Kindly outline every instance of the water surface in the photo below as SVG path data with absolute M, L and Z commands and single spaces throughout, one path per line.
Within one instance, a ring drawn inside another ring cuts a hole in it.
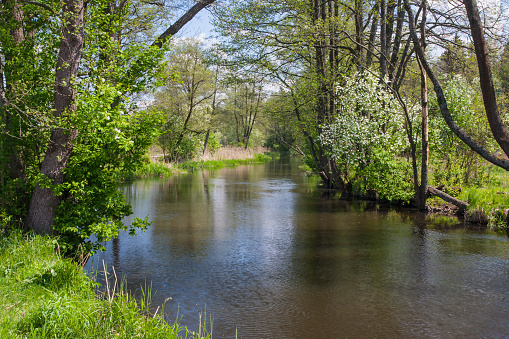
M 96 255 L 88 264 L 89 270 L 103 260 L 126 278 L 129 288 L 134 291 L 148 283 L 156 293 L 152 301 L 156 307 L 168 299 L 165 308 L 171 322 L 179 315 L 183 324 L 194 330 L 198 328 L 198 315 L 206 306 L 207 318 L 213 316 L 213 338 L 233 338 L 237 330 L 238 338 L 348 338 L 497 337 L 509 336 L 509 242 L 506 238 L 480 231 L 469 230 L 454 221 L 438 219 L 433 222 L 421 214 L 376 209 L 372 204 L 344 201 L 320 192 L 316 187 L 316 181 L 303 175 L 296 160 L 283 159 L 262 165 L 250 165 L 135 182 L 125 187 L 126 196 L 133 206 L 134 217 L 150 216 L 152 227 L 134 238 L 124 234 L 107 245 L 107 252 Z

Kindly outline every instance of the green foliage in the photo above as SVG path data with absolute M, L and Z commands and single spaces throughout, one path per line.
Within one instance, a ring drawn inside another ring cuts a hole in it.
M 148 226 L 147 220 L 137 220 L 130 226 L 122 224 L 122 218 L 132 212 L 116 185 L 117 171 L 135 171 L 142 163 L 142 157 L 157 135 L 157 127 L 162 121 L 158 111 L 141 111 L 129 100 L 133 95 L 151 87 L 153 78 L 161 72 L 161 61 L 166 50 L 150 46 L 150 42 L 131 41 L 127 44 L 118 35 L 132 18 L 133 9 L 130 2 L 111 11 L 106 11 L 109 1 L 95 0 L 87 3 L 84 28 L 84 42 L 78 78 L 71 80 L 73 89 L 76 93 L 75 110 L 71 109 L 58 118 L 54 117 L 55 68 L 62 28 L 68 18 L 52 16 L 38 6 L 28 5 L 23 7 L 25 21 L 21 24 L 12 19 L 12 13 L 6 16 L 7 20 L 0 23 L 0 45 L 7 60 L 4 72 L 9 103 L 0 107 L 3 134 L 0 139 L 2 165 L 1 169 L 0 206 L 13 219 L 22 222 L 26 216 L 32 192 L 36 184 L 50 188 L 63 199 L 54 222 L 54 229 L 61 236 L 62 250 L 72 254 L 81 243 L 86 251 L 100 249 L 100 242 L 116 236 L 120 230 L 129 230 L 134 234 L 134 228 L 144 228 Z M 52 183 L 38 171 L 49 146 L 49 135 L 57 129 L 77 131 L 78 137 L 73 142 L 72 156 L 64 171 L 64 183 L 57 185 Z M 10 29 L 18 24 L 33 30 L 31 34 L 26 34 L 22 43 L 14 43 Z M 57 13 L 62 4 L 50 2 L 44 2 Z M 89 242 L 90 235 L 95 235 L 96 242 Z M 18 163 L 22 167 L 14 170 Z
M 357 190 L 362 193 L 375 189 L 380 198 L 390 201 L 401 201 L 408 202 L 413 195 L 411 182 L 408 176 L 408 165 L 395 157 L 405 149 L 405 136 L 402 131 L 403 123 L 399 106 L 385 87 L 378 79 L 369 73 L 357 73 L 350 77 L 346 77 L 344 85 L 338 87 L 338 111 L 335 120 L 332 124 L 324 126 L 320 139 L 324 146 L 329 147 L 331 156 L 337 164 L 339 170 L 346 181 L 350 181 Z
M 431 161 L 433 166 L 432 177 L 432 182 L 437 185 L 456 186 L 463 184 L 481 185 L 485 182 L 487 175 L 482 164 L 482 159 L 460 140 L 456 136 L 448 127 L 441 116 L 436 113 L 430 116 L 430 143 Z M 444 84 L 444 91 L 451 114 L 457 123 L 471 136 L 489 150 L 494 151 L 496 145 L 491 133 L 484 111 L 480 90 L 470 85 L 461 76 L 455 75 Z M 430 100 L 431 112 L 438 112 L 438 104 L 434 95 Z
M 391 202 L 408 203 L 414 196 L 413 187 L 411 177 L 411 168 L 410 164 L 402 159 L 396 158 L 391 154 L 382 150 L 378 150 L 374 155 L 371 163 L 359 171 L 358 175 L 360 178 L 353 184 L 357 189 L 361 188 L 363 192 L 376 191 L 377 198 Z
M 213 79 L 213 73 L 208 67 L 205 61 L 205 50 L 198 41 L 190 39 L 174 46 L 169 56 L 168 66 L 165 74 L 160 77 L 165 86 L 160 86 L 155 94 L 155 102 L 153 106 L 164 113 L 164 122 L 161 126 L 161 135 L 157 143 L 165 152 L 166 161 L 173 162 L 191 159 L 197 155 L 203 143 L 203 137 L 209 126 L 211 117 L 209 104 L 214 92 Z
M 94 289 L 98 284 L 90 280 L 83 270 L 69 259 L 64 259 L 55 252 L 59 249 L 56 240 L 31 234 L 26 235 L 16 231 L 7 236 L 1 235 L 0 243 L 0 336 L 4 338 L 128 338 L 142 337 L 147 338 L 180 338 L 190 336 L 190 332 L 178 323 L 168 324 L 164 316 L 164 307 L 161 313 L 150 314 L 150 290 L 143 290 L 144 298 L 137 300 L 127 293 L 121 281 L 117 287 L 110 281 L 107 291 L 98 295 Z
M 202 146 L 202 139 L 197 135 L 184 130 L 183 124 L 184 124 L 183 120 L 178 116 L 164 109 L 165 115 L 165 121 L 160 130 L 160 135 L 158 138 L 157 143 L 162 149 L 165 156 L 165 162 L 177 162 L 192 159 L 199 154 Z
M 218 150 L 221 148 L 221 143 L 222 133 L 220 132 L 211 132 L 208 139 L 207 148 L 211 154 L 213 154 Z
M 124 202 L 123 193 L 117 189 L 116 175 L 117 171 L 131 171 L 142 165 L 143 156 L 157 135 L 157 126 L 161 120 L 160 115 L 157 111 L 126 112 L 126 107 L 121 104 L 113 108 L 113 103 L 119 95 L 118 89 L 107 84 L 100 84 L 94 92 L 82 94 L 77 109 L 77 113 L 69 118 L 71 126 L 80 130 L 73 152 L 73 156 L 65 170 L 67 182 L 52 189 L 65 198 L 59 207 L 54 228 L 66 242 L 66 250 L 73 252 L 81 242 L 86 244 L 86 250 L 95 250 L 101 247 L 100 243 L 118 235 L 121 230 L 129 229 L 132 234 L 135 227 L 146 228 L 149 224 L 147 220 L 137 220 L 129 227 L 121 222 L 123 218 L 132 213 L 130 206 Z M 91 243 L 87 240 L 94 233 L 96 241 Z

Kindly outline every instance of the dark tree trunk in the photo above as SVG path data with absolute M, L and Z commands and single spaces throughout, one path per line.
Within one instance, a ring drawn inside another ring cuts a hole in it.
M 62 30 L 62 35 L 55 76 L 55 117 L 60 117 L 64 114 L 68 115 L 74 113 L 76 109 L 75 101 L 76 95 L 76 89 L 73 85 L 78 72 L 83 44 L 83 23 L 84 11 L 83 0 L 65 0 L 63 10 L 66 21 Z M 57 185 L 63 183 L 64 179 L 63 171 L 71 156 L 74 140 L 78 134 L 78 130 L 68 130 L 61 128 L 55 128 L 51 134 L 50 143 L 41 167 L 41 173 L 50 180 L 52 184 Z M 61 195 L 56 196 L 51 188 L 44 187 L 38 184 L 35 188 L 30 204 L 26 223 L 28 228 L 39 233 L 51 234 L 54 220 L 59 205 L 62 199 Z
M 386 0 L 381 0 L 380 11 L 380 22 L 381 26 L 380 31 L 381 53 L 379 63 L 380 61 L 380 70 L 382 80 L 386 76 L 387 72 L 387 43 L 386 45 L 387 37 L 387 15 Z
M 509 155 L 509 133 L 500 116 L 497 105 L 495 89 L 493 83 L 490 59 L 484 36 L 483 29 L 477 6 L 476 0 L 464 0 L 464 3 L 470 24 L 470 28 L 475 49 L 479 71 L 480 83 L 487 117 L 493 136 L 506 155 Z
M 439 190 L 432 186 L 428 186 L 428 192 L 439 197 L 445 201 L 450 203 L 454 205 L 460 209 L 460 212 L 463 212 L 468 208 L 469 204 L 465 202 L 455 198 L 442 191 Z
M 210 133 L 210 129 L 211 128 L 207 129 L 207 133 L 206 134 L 204 143 L 203 150 L 202 154 L 205 154 L 205 150 L 206 151 L 209 138 Z
M 403 26 L 403 22 L 405 17 L 405 12 L 402 4 L 402 0 L 398 0 L 397 8 L 398 8 L 397 24 L 392 51 L 388 72 L 389 72 L 389 78 L 392 83 L 394 80 L 394 74 L 399 58 L 401 42 Z
M 415 47 L 414 49 L 421 61 L 425 69 L 427 74 L 434 86 L 434 90 L 436 94 L 442 116 L 449 127 L 464 143 L 486 160 L 497 166 L 509 170 L 509 161 L 501 158 L 488 152 L 485 148 L 473 139 L 458 126 L 451 115 L 441 85 L 427 61 L 420 46 L 420 42 L 415 30 L 413 12 L 409 4 L 408 0 L 405 0 L 405 8 L 408 14 L 409 20 L 409 31 Z M 494 126 L 496 131 L 503 135 L 505 131 L 499 126 Z M 489 114 L 498 114 L 498 109 L 496 112 L 486 113 Z
M 201 10 L 216 1 L 214 0 L 199 0 L 196 4 L 183 15 L 172 25 L 164 32 L 161 34 L 153 44 L 153 46 L 162 47 L 165 41 L 175 34 L 188 22 Z
M 428 186 L 428 165 L 429 149 L 428 126 L 428 99 L 426 71 L 421 63 L 419 63 L 421 76 L 421 111 L 422 115 L 421 130 L 422 153 L 421 160 L 421 182 L 417 201 L 419 210 L 425 210 L 426 206 L 426 201 Z M 426 44 L 425 28 L 426 22 L 426 0 L 422 0 L 421 39 L 421 46 L 423 54 L 425 56 Z
M 373 48 L 374 50 L 374 46 L 378 24 L 378 20 L 379 4 L 380 3 L 376 2 L 373 8 L 373 17 L 371 25 L 370 33 L 369 37 L 367 54 L 366 55 L 366 67 L 368 68 L 371 66 L 374 53 Z

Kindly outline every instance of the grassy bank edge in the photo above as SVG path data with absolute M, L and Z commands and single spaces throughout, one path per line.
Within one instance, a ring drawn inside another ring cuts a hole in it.
M 154 314 L 150 314 L 150 291 L 145 290 L 141 300 L 135 300 L 125 289 L 123 283 L 105 286 L 102 293 L 97 293 L 97 285 L 73 260 L 59 256 L 58 241 L 49 237 L 23 233 L 16 230 L 7 233 L 3 228 L 0 232 L 0 337 L 5 338 L 149 338 L 198 338 L 197 334 L 190 332 L 177 321 L 171 325 L 165 320 L 164 307 Z M 209 338 L 210 334 L 205 333 L 202 337 Z
M 217 169 L 225 167 L 233 167 L 247 164 L 264 163 L 272 160 L 274 156 L 279 156 L 275 153 L 258 153 L 249 158 L 235 159 L 211 160 L 190 160 L 179 163 L 172 163 L 168 164 L 158 160 L 150 160 L 145 163 L 143 167 L 133 172 L 125 172 L 119 173 L 117 179 L 122 182 L 128 181 L 132 181 L 137 179 L 153 177 L 168 177 L 174 174 L 181 173 L 186 173 L 202 169 Z

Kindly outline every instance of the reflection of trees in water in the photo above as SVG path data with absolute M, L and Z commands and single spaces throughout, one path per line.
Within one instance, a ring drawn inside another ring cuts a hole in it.
M 116 237 L 112 239 L 112 247 L 113 265 L 116 267 L 120 267 L 120 248 L 119 239 L 120 238 Z

